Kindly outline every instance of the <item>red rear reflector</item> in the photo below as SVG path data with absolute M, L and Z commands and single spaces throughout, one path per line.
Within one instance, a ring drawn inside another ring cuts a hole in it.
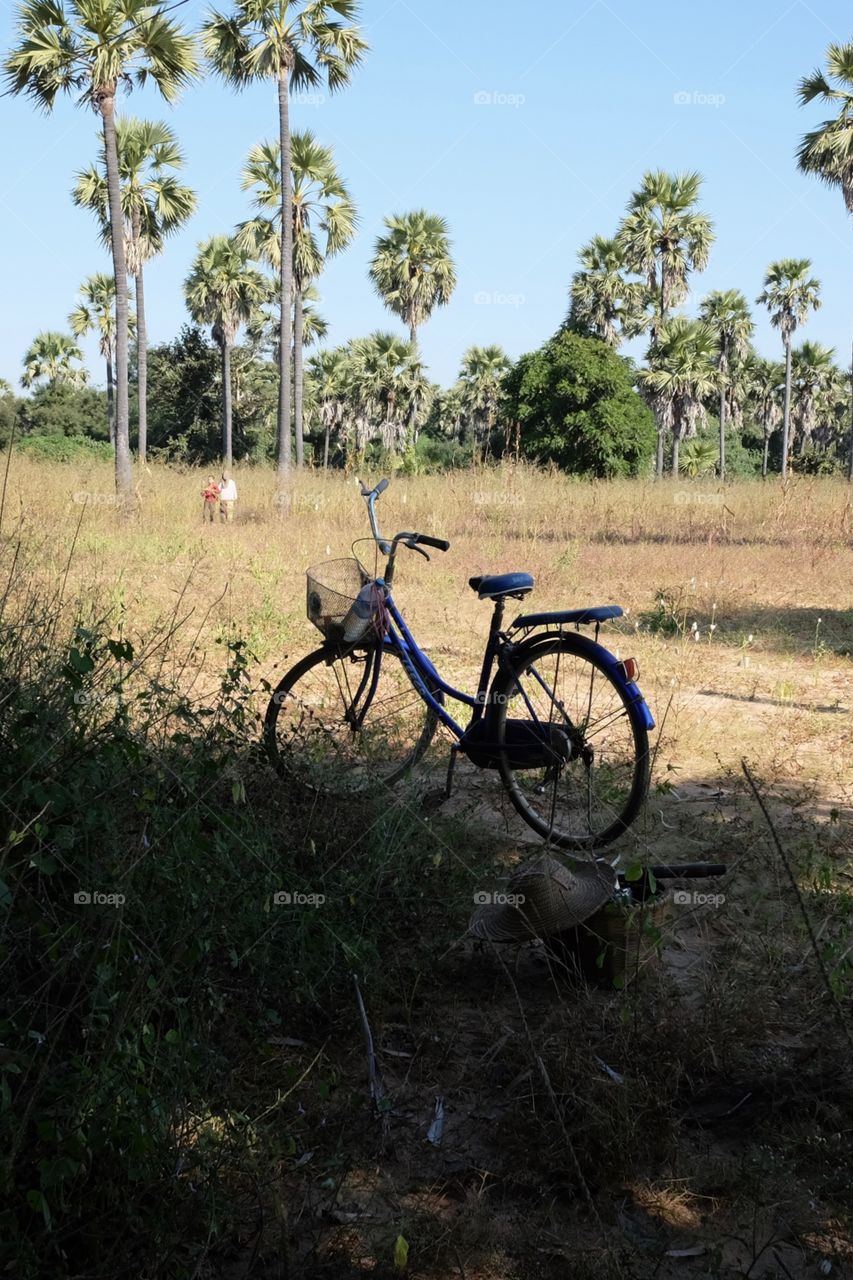
M 636 682 L 639 678 L 639 664 L 637 660 L 633 658 L 627 658 L 620 664 L 627 680 L 631 682 Z

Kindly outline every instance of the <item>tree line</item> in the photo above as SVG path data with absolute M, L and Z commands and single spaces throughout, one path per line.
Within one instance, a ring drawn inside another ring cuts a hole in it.
M 208 327 L 219 356 L 220 454 L 228 464 L 234 455 L 235 377 L 252 384 L 266 407 L 275 391 L 275 439 L 254 443 L 275 460 L 280 484 L 306 457 L 306 435 L 312 436 L 314 460 L 362 455 L 371 443 L 395 455 L 410 455 L 422 438 L 455 442 L 477 458 L 512 450 L 540 457 L 547 436 L 551 455 L 586 457 L 559 436 L 582 425 L 575 411 L 537 432 L 521 389 L 583 349 L 558 335 L 543 347 L 538 364 L 525 356 L 514 367 L 498 346 L 471 347 L 463 358 L 458 382 L 446 391 L 433 385 L 420 358 L 417 335 L 436 307 L 449 302 L 457 279 L 445 219 L 422 209 L 388 217 L 368 269 L 372 286 L 409 333 L 406 340 L 384 331 L 305 356 L 326 333 L 315 285 L 328 258 L 347 249 L 358 223 L 357 210 L 331 150 L 308 132 L 290 129 L 291 94 L 306 88 L 345 89 L 367 51 L 356 0 L 234 0 L 228 13 L 212 12 L 197 34 L 169 15 L 177 6 L 137 0 L 27 0 L 18 6 L 18 42 L 4 61 L 7 86 L 51 112 L 59 95 L 76 92 L 100 114 L 101 154 L 74 182 L 73 202 L 93 213 L 114 270 L 87 277 L 69 319 L 70 334 L 40 333 L 25 356 L 24 386 L 71 387 L 82 378 L 77 338 L 95 331 L 106 367 L 107 415 L 119 496 L 131 501 L 131 397 L 136 454 L 144 461 L 149 449 L 149 359 L 143 268 L 196 211 L 196 194 L 180 180 L 183 157 L 175 132 L 164 123 L 115 116 L 117 89 L 152 82 L 170 103 L 207 68 L 236 91 L 259 79 L 276 81 L 278 135 L 249 149 L 241 180 L 252 201 L 252 215 L 231 231 L 202 241 L 183 290 L 193 324 Z M 714 237 L 712 222 L 699 206 L 700 175 L 650 172 L 634 194 L 613 236 L 597 236 L 581 250 L 564 331 L 616 350 L 624 339 L 648 336 L 645 365 L 631 372 L 631 384 L 655 414 L 655 472 L 680 471 L 683 441 L 693 457 L 710 459 L 707 426 L 716 417 L 715 469 L 725 479 L 730 442 L 746 420 L 761 427 L 764 474 L 775 451 L 784 477 L 793 457 L 839 459 L 848 427 L 850 382 L 825 346 L 792 340 L 821 299 L 808 259 L 788 259 L 769 265 L 757 304 L 766 306 L 782 340 L 782 363 L 762 359 L 753 348 L 750 303 L 736 288 L 707 295 L 695 320 L 676 312 L 688 296 L 691 275 L 706 267 Z M 802 138 L 797 164 L 839 191 L 853 212 L 853 44 L 829 46 L 826 65 L 799 85 L 800 101 L 828 103 L 837 113 Z M 605 357 L 589 358 L 627 414 L 624 432 L 602 411 L 593 435 L 611 437 L 593 456 L 605 471 L 644 466 L 631 424 L 644 420 Z M 160 448 L 176 437 L 160 424 Z M 629 451 L 619 464 L 618 441 Z

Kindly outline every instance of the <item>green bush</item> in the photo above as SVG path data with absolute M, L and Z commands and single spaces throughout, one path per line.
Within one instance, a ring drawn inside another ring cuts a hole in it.
M 600 477 L 638 474 L 647 466 L 654 452 L 656 436 L 653 415 L 634 388 L 632 365 L 600 340 L 567 329 L 557 334 L 538 351 L 522 357 L 507 376 L 508 413 L 510 421 L 520 424 L 521 448 L 527 457 L 540 462 L 553 462 L 569 472 Z
M 64 436 L 90 438 L 107 442 L 109 437 L 106 393 L 87 386 L 79 387 L 60 382 L 37 387 L 31 395 L 17 399 L 17 438 L 41 436 L 60 437 Z
M 469 871 L 439 867 L 441 842 L 414 812 L 370 800 L 351 801 L 344 814 L 288 793 L 261 757 L 249 653 L 239 637 L 222 637 L 223 669 L 216 694 L 194 703 L 164 678 L 175 639 L 170 624 L 133 644 L 109 619 L 83 615 L 64 636 L 53 602 L 18 584 L 27 613 L 14 619 L 10 597 L 0 630 L 0 961 L 5 997 L 0 1026 L 0 1269 L 24 1280 L 85 1274 L 92 1279 L 194 1274 L 199 1259 L 236 1238 L 240 1188 L 317 1140 L 272 1102 L 301 1076 L 297 1061 L 269 1048 L 270 1034 L 293 1036 L 332 1022 L 337 1007 L 351 1008 L 353 969 L 373 999 L 397 997 L 438 937 L 449 941 L 465 926 L 446 911 L 449 878 Z M 246 1094 L 259 1069 L 235 1072 L 235 1062 L 267 1063 L 275 1052 L 274 1077 L 256 1097 Z M 324 894 L 323 910 L 275 906 L 279 890 Z M 401 951 L 393 921 L 406 921 L 406 947 Z
M 110 461 L 113 456 L 113 446 L 108 442 L 82 437 L 58 435 L 59 436 L 29 436 L 17 441 L 14 447 L 31 457 L 44 461 L 68 463 L 87 461 Z

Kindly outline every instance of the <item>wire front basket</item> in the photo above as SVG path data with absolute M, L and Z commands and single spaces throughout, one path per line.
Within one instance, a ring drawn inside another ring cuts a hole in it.
M 380 629 L 381 609 L 380 593 L 377 589 L 372 611 L 367 618 L 357 616 L 354 608 L 359 591 L 373 579 L 361 562 L 354 558 L 346 558 L 323 563 L 307 570 L 307 617 L 327 639 L 350 642 L 360 639 L 371 627 Z

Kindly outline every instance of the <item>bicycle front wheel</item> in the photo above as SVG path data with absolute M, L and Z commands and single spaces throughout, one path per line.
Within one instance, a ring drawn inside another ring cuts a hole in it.
M 648 792 L 650 767 L 648 732 L 639 706 L 605 666 L 602 648 L 581 635 L 549 636 L 520 654 L 494 678 L 492 693 L 501 778 L 516 809 L 533 829 L 560 847 L 584 850 L 605 846 L 623 833 L 638 814 Z
M 397 783 L 414 767 L 426 752 L 437 728 L 437 715 L 412 685 L 396 651 L 373 647 L 343 654 L 323 647 L 309 654 L 286 674 L 272 695 L 265 715 L 264 740 L 268 755 L 280 773 L 315 791 L 339 796 Z

